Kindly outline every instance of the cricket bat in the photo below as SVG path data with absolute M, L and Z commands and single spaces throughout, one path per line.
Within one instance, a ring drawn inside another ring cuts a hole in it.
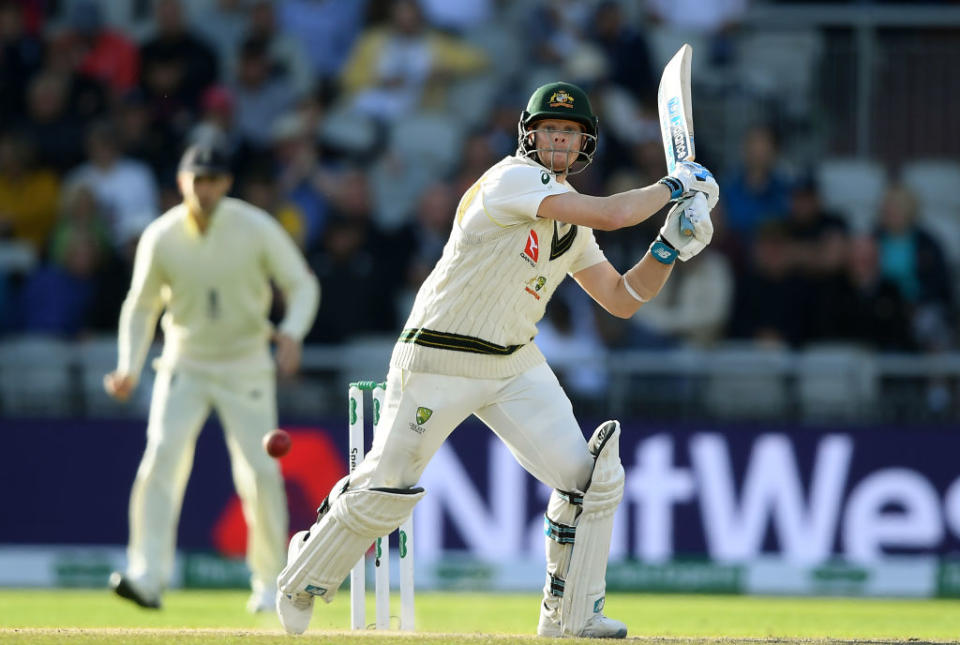
M 658 90 L 657 103 L 665 156 L 668 173 L 672 172 L 679 162 L 695 160 L 695 149 L 691 94 L 691 71 L 692 47 L 685 43 L 664 67 Z M 693 227 L 684 215 L 681 215 L 680 227 L 683 234 L 688 236 L 693 234 Z

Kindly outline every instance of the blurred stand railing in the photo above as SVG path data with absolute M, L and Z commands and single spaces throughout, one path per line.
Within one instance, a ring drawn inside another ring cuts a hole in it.
M 550 364 L 566 387 L 579 416 L 594 419 L 602 417 L 640 418 L 668 422 L 725 421 L 800 422 L 854 424 L 931 424 L 960 427 L 960 352 L 937 355 L 875 354 L 853 345 L 817 345 L 798 351 L 729 342 L 712 350 L 618 351 L 600 355 L 588 366 L 581 356 L 550 356 Z M 146 417 L 153 374 L 147 369 L 133 401 L 119 405 L 104 394 L 101 380 L 116 362 L 116 346 L 112 337 L 73 343 L 41 338 L 23 338 L 0 343 L 0 415 L 7 417 L 74 417 L 83 418 Z M 301 375 L 281 382 L 278 392 L 281 417 L 290 420 L 337 416 L 346 410 L 346 386 L 351 380 L 385 378 L 393 339 L 371 338 L 336 346 L 305 347 Z M 580 377 L 586 368 L 596 371 L 586 388 Z

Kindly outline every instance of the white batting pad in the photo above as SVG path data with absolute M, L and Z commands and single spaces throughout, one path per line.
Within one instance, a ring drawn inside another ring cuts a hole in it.
M 575 528 L 575 539 L 569 557 L 569 563 L 563 581 L 563 592 L 560 601 L 560 624 L 563 635 L 579 636 L 590 618 L 602 611 L 605 597 L 605 576 L 615 512 L 623 496 L 625 475 L 619 456 L 620 427 L 618 421 L 608 421 L 597 428 L 587 445 L 596 458 L 591 480 L 582 498 L 582 509 Z
M 410 514 L 416 504 L 425 494 L 423 488 L 401 489 L 347 490 L 331 498 L 330 509 L 310 528 L 310 536 L 293 562 L 289 562 L 278 578 L 278 587 L 284 594 L 309 593 L 330 602 L 352 567 L 366 551 L 374 540 L 395 530 Z

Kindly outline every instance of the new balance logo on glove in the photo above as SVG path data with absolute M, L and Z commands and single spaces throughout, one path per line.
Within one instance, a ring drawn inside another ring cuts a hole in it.
M 665 260 L 670 259 L 672 254 L 667 248 L 661 246 L 653 249 L 652 252 L 659 257 Z

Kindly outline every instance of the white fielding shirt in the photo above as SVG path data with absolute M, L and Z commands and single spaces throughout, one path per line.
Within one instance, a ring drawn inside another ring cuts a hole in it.
M 239 199 L 223 198 L 216 208 L 205 231 L 201 232 L 183 204 L 174 207 L 148 225 L 138 244 L 130 290 L 122 307 L 119 328 L 118 371 L 136 377 L 140 374 L 161 309 L 166 309 L 162 320 L 165 342 L 159 365 L 165 368 L 272 370 L 273 365 L 269 352 L 269 340 L 273 330 L 268 318 L 271 301 L 271 277 L 284 294 L 287 310 L 278 330 L 300 341 L 310 329 L 319 301 L 319 286 L 294 242 L 271 215 Z
M 502 378 L 514 376 L 546 360 L 532 341 L 548 302 L 564 277 L 606 260 L 595 240 L 592 229 L 536 217 L 541 201 L 548 196 L 575 191 L 567 182 L 560 183 L 538 163 L 516 156 L 508 156 L 492 167 L 460 198 L 453 229 L 439 261 L 420 289 L 400 339 L 394 349 L 391 366 L 414 371 L 480 378 Z

